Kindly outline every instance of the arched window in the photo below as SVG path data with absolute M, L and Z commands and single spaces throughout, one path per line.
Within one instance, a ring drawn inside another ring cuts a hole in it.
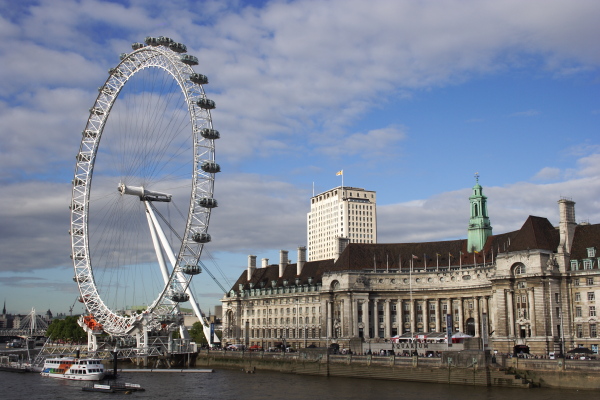
M 518 263 L 513 266 L 513 275 L 521 275 L 526 273 L 526 269 L 525 265 L 521 263 Z
M 332 281 L 331 285 L 331 289 L 334 290 L 338 290 L 340 288 L 340 284 L 339 281 L 335 280 L 333 281 Z

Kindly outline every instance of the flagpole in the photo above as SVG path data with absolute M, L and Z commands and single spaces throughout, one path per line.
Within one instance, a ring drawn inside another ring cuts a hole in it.
M 410 299 L 411 303 L 409 308 L 410 316 L 410 333 L 411 333 L 410 337 L 411 343 L 414 342 L 413 337 L 413 319 L 414 317 L 412 312 L 414 308 L 412 289 L 412 274 L 414 258 L 414 255 L 411 254 L 411 258 L 409 274 L 409 285 Z

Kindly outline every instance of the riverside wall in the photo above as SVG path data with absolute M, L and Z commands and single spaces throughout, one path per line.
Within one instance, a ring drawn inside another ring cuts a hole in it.
M 584 360 L 535 360 L 501 357 L 494 359 L 482 352 L 470 351 L 448 353 L 439 358 L 360 355 L 332 355 L 320 349 L 295 353 L 287 353 L 216 351 L 203 350 L 199 352 L 195 362 L 197 367 L 241 369 L 249 373 L 265 370 L 308 375 L 421 382 L 434 383 L 523 388 L 540 387 L 586 390 L 600 390 L 600 361 Z

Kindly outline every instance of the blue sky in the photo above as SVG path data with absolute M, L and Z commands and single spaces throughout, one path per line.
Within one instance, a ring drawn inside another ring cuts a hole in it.
M 215 193 L 220 205 L 211 218 L 212 243 L 207 247 L 224 275 L 233 282 L 245 268 L 248 253 L 277 262 L 279 249 L 289 250 L 293 263 L 297 246 L 306 244 L 306 215 L 313 190 L 320 192 L 342 184 L 335 172 L 344 169 L 344 184 L 378 191 L 378 242 L 432 241 L 465 237 L 473 175 L 479 171 L 495 234 L 518 229 L 529 215 L 539 215 L 558 223 L 557 200 L 562 196 L 576 200 L 576 218 L 594 223 L 600 222 L 600 44 L 600 2 L 581 0 L 514 0 L 372 1 L 345 0 L 317 1 L 142 1 L 50 0 L 17 2 L 0 0 L 0 60 L 3 71 L 0 87 L 0 300 L 6 299 L 8 312 L 28 313 L 31 309 L 67 312 L 77 295 L 69 257 L 68 208 L 72 175 L 81 133 L 97 92 L 120 55 L 147 36 L 168 36 L 185 44 L 201 63 L 194 69 L 209 76 L 208 96 L 217 102 L 212 121 L 223 137 L 217 144 L 217 158 L 224 171 L 216 177 Z M 208 309 L 219 303 L 220 290 L 204 273 L 193 284 L 202 307 Z

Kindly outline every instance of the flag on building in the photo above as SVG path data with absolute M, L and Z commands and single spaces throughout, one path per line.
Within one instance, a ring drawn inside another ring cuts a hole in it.
M 419 257 L 413 254 L 412 257 L 414 259 L 418 259 Z
M 341 170 L 337 172 L 336 175 L 337 176 L 343 175 L 343 170 Z

